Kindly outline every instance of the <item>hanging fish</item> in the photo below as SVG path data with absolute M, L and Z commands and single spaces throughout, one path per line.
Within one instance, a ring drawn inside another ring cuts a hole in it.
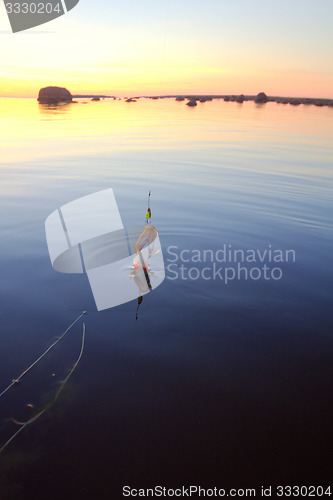
M 135 246 L 135 252 L 137 253 L 143 250 L 143 248 L 148 247 L 152 245 L 158 234 L 158 232 L 154 226 L 150 225 L 146 225 L 143 231 L 140 235 Z

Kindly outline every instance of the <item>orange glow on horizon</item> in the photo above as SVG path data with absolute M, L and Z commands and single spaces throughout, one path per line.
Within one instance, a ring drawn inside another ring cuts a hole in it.
M 162 72 L 150 67 L 144 67 L 140 69 L 136 67 L 122 68 L 94 68 L 90 71 L 78 70 L 63 72 L 64 76 L 60 76 L 59 72 L 48 71 L 28 74 L 0 73 L 0 97 L 24 97 L 37 98 L 39 89 L 46 86 L 54 85 L 68 88 L 73 95 L 97 94 L 114 96 L 165 95 L 190 94 L 210 94 L 214 95 L 233 94 L 253 95 L 263 90 L 267 95 L 278 96 L 310 97 L 333 98 L 333 75 L 324 75 L 311 72 L 296 72 L 292 74 L 288 71 L 268 70 L 264 73 L 253 70 L 242 71 L 237 68 L 189 67 L 181 69 L 169 66 Z

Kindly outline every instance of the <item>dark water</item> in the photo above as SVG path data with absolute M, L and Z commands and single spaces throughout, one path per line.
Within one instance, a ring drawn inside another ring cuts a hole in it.
M 295 108 L 270 103 L 264 106 L 218 102 L 205 103 L 194 109 L 170 100 L 128 104 L 121 101 L 80 104 L 54 110 L 39 108 L 34 101 L 1 100 L 1 199 L 0 374 L 1 390 L 41 353 L 85 309 L 87 333 L 84 355 L 56 404 L 9 445 L 0 457 L 0 499 L 122 498 L 122 487 L 144 488 L 160 485 L 169 488 L 194 485 L 223 488 L 256 488 L 258 497 L 261 485 L 328 485 L 332 477 L 332 209 L 333 109 L 302 106 Z M 166 279 L 160 287 L 144 297 L 136 322 L 136 301 L 98 313 L 85 275 L 59 274 L 51 268 L 44 232 L 44 220 L 53 210 L 74 199 L 112 186 L 125 225 L 143 224 L 148 190 L 152 189 L 152 221 L 159 231 L 166 268 Z M 30 419 L 27 402 L 39 408 L 50 400 L 77 358 L 80 349 L 82 322 L 78 322 L 67 337 L 0 401 L 1 443 L 18 428 L 7 418 Z M 240 263 L 243 268 L 237 280 L 237 262 L 220 262 L 233 249 L 266 253 L 266 261 Z M 225 280 L 225 266 L 234 269 L 235 279 Z M 280 256 L 280 261 L 268 261 L 269 253 Z M 263 264 L 269 268 L 264 278 Z

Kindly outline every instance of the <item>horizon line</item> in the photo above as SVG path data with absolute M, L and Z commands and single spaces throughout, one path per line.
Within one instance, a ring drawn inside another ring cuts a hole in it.
M 161 98 L 192 97 L 209 97 L 216 98 L 233 97 L 237 97 L 242 95 L 245 97 L 255 97 L 259 94 L 227 93 L 222 94 L 204 93 L 183 93 L 161 94 L 134 94 L 136 93 L 117 95 L 112 95 L 93 93 L 85 92 L 87 93 L 73 93 L 71 97 L 76 98 L 101 97 L 106 98 L 149 98 L 156 97 Z M 265 93 L 268 98 L 305 99 L 332 100 L 333 97 L 314 97 L 295 95 L 273 95 Z M 0 95 L 0 98 L 10 98 L 37 99 L 38 96 L 18 95 L 16 96 Z

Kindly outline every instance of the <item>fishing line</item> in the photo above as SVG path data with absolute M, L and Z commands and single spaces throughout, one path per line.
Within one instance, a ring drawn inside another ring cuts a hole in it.
M 15 379 L 0 393 L 0 397 L 1 397 L 13 386 L 18 384 L 21 378 L 25 375 L 44 357 L 58 342 L 64 338 L 64 337 L 68 332 L 81 317 L 86 314 L 86 311 L 83 311 L 81 315 L 63 332 L 60 337 L 43 352 L 34 362 Z
M 55 396 L 38 414 L 34 416 L 26 422 L 20 422 L 12 418 L 13 422 L 21 426 L 4 444 L 0 449 L 0 455 L 6 447 L 22 432 L 24 428 L 34 422 L 43 415 L 46 411 L 50 409 L 57 400 L 59 396 L 64 388 L 68 380 L 75 370 L 81 360 L 84 349 L 85 343 L 85 329 L 86 331 L 85 323 L 83 323 L 83 329 L 82 334 L 81 347 L 79 355 L 77 359 L 69 373 L 65 379 L 62 383 Z M 83 313 L 80 317 L 82 317 Z

